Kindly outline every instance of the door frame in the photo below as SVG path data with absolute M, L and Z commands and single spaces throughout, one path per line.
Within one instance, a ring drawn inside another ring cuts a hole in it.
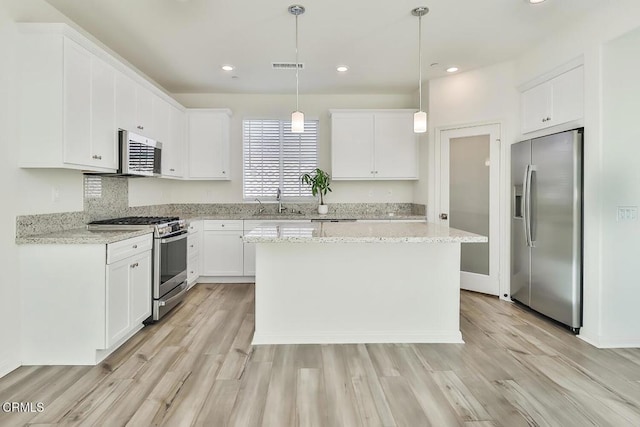
M 510 222 L 509 187 L 510 173 L 508 169 L 510 153 L 510 143 L 504 142 L 505 128 L 503 122 L 497 120 L 436 127 L 434 131 L 434 138 L 429 150 L 429 192 L 427 210 L 427 220 L 431 222 L 438 222 L 438 212 L 440 212 L 441 181 L 440 177 L 441 171 L 440 161 L 443 132 L 452 130 L 482 127 L 490 125 L 499 125 L 499 156 L 500 162 L 499 185 L 499 229 L 498 268 L 499 298 L 511 302 L 509 281 L 510 267 L 510 256 L 509 227 Z

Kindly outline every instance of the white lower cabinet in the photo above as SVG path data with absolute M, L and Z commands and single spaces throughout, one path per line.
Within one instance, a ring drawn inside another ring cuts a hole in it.
M 27 365 L 96 365 L 144 326 L 142 322 L 151 314 L 151 253 L 153 242 L 151 233 L 110 244 L 26 244 L 20 246 L 20 280 L 22 299 L 20 320 L 21 324 L 22 364 Z
M 243 231 L 243 220 L 237 220 L 221 221 L 215 220 L 205 220 L 203 226 L 203 252 L 202 269 L 201 274 L 204 276 L 243 276 L 243 243 L 242 239 Z
M 106 348 L 110 347 L 124 337 L 134 328 L 140 324 L 151 315 L 151 251 L 145 251 L 136 255 L 121 260 L 107 266 L 106 315 Z
M 190 221 L 188 226 L 187 255 L 187 283 L 189 288 L 195 285 L 200 275 L 201 253 L 200 249 L 202 242 L 202 229 L 203 221 Z

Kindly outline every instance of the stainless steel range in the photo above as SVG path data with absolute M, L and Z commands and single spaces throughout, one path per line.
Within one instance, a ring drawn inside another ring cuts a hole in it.
M 187 290 L 187 233 L 185 221 L 175 217 L 126 217 L 106 220 L 94 221 L 88 224 L 87 229 L 92 230 L 131 230 L 152 228 L 154 236 L 153 253 L 153 269 L 152 280 L 153 284 L 152 301 L 152 315 L 146 322 L 153 322 L 158 320 L 183 300 Z

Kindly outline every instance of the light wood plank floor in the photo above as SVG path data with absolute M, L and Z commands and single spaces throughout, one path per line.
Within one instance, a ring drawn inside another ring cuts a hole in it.
M 564 330 L 516 306 L 485 295 L 462 292 L 461 327 L 466 344 L 283 345 L 250 347 L 254 324 L 253 285 L 200 285 L 191 290 L 184 304 L 159 324 L 146 327 L 103 363 L 96 367 L 23 366 L 0 380 L 0 402 L 44 402 L 43 413 L 0 413 L 0 426 L 51 426 L 55 425 L 100 426 L 313 426 L 474 426 L 640 426 L 640 349 L 597 350 Z

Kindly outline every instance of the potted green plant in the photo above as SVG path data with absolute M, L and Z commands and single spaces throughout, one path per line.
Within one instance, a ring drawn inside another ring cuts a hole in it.
M 328 206 L 324 204 L 324 200 L 323 196 L 332 191 L 330 187 L 331 179 L 330 175 L 326 172 L 318 168 L 316 168 L 310 175 L 309 173 L 302 175 L 301 180 L 303 184 L 311 185 L 311 191 L 313 196 L 317 196 L 319 193 L 320 199 L 320 203 L 318 207 L 318 213 L 323 215 L 328 213 Z

